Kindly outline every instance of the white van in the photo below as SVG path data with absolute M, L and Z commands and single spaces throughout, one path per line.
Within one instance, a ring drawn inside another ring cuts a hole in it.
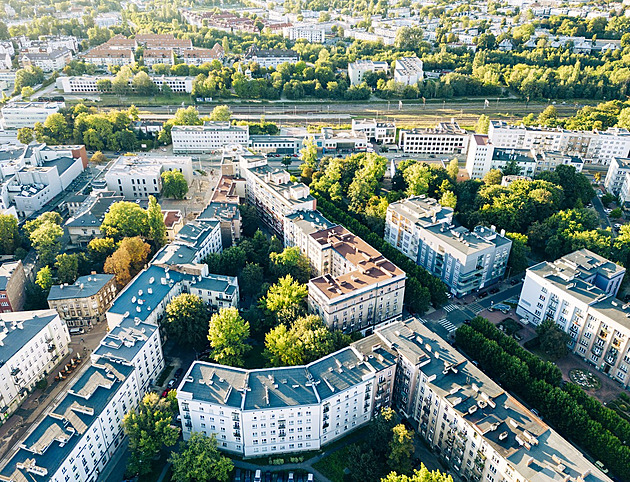
M 255 471 L 254 482 L 261 482 L 261 470 L 259 469 Z

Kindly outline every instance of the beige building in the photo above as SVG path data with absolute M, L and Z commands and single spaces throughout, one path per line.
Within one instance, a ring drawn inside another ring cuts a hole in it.
M 24 303 L 25 293 L 25 286 L 26 278 L 23 266 L 22 261 L 18 260 L 13 262 L 6 262 L 0 265 L 0 313 L 21 311 Z
M 105 319 L 105 313 L 110 307 L 116 295 L 116 288 L 114 276 L 109 274 L 94 274 L 78 278 L 74 284 L 55 285 L 51 288 L 48 298 L 50 308 L 55 309 L 69 327 L 90 326 Z
M 377 326 L 387 321 L 392 321 L 400 318 L 402 313 L 406 276 L 404 272 L 363 240 L 340 225 L 309 234 L 313 241 L 309 246 L 309 255 L 312 265 L 319 276 L 310 280 L 308 286 L 308 300 L 310 311 L 320 315 L 329 328 L 349 332 L 360 331 L 367 334 Z

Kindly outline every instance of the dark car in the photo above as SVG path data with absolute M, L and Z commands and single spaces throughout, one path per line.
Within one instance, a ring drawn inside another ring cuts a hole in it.
M 484 291 L 484 292 L 479 293 L 478 297 L 482 299 L 488 296 L 488 293 Z
M 233 482 L 241 482 L 241 470 L 238 468 L 236 468 L 235 471 Z
M 266 471 L 265 476 L 265 482 L 271 482 L 271 473 L 270 471 Z
M 250 470 L 246 470 L 245 473 L 244 478 L 244 482 L 251 482 L 252 474 Z
M 465 325 L 469 325 L 471 324 L 471 320 L 470 319 L 466 319 L 465 321 L 464 319 L 464 323 Z
M 174 375 L 175 377 L 175 378 L 179 379 L 182 375 L 183 374 L 183 370 L 181 367 L 177 369 Z
M 279 472 L 277 475 L 277 482 L 285 482 L 285 476 L 283 472 Z
M 512 279 L 510 282 L 511 285 L 513 286 L 517 284 L 518 284 L 518 280 L 516 279 Z
M 500 291 L 498 287 L 495 287 L 488 291 L 492 294 L 500 293 L 498 292 Z

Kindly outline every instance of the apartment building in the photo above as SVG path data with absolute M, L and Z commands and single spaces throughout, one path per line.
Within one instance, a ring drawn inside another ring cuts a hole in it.
M 348 64 L 348 76 L 352 85 L 357 85 L 362 83 L 364 74 L 368 72 L 380 72 L 389 73 L 389 64 L 385 61 L 374 61 L 367 59 L 360 59 Z
M 559 128 L 529 127 L 522 125 L 510 125 L 504 121 L 491 121 L 489 127 L 488 134 L 490 142 L 498 148 L 535 149 L 539 151 L 554 151 L 582 158 L 587 162 L 607 165 L 615 157 L 627 158 L 630 154 L 630 133 L 626 129 L 616 128 L 610 128 L 605 131 L 570 131 Z
M 387 242 L 446 283 L 454 296 L 461 297 L 499 281 L 504 276 L 512 243 L 505 235 L 504 231 L 497 233 L 494 227 L 477 226 L 473 231 L 452 225 L 452 209 L 442 207 L 435 199 L 420 197 L 414 197 L 393 203 L 388 206 L 384 238 Z
M 468 149 L 469 139 L 468 133 L 463 129 L 453 120 L 450 122 L 441 122 L 434 128 L 420 128 L 409 130 L 401 130 L 399 133 L 399 144 L 404 153 L 409 153 L 439 156 L 448 155 L 448 156 L 466 154 Z
M 262 456 L 315 450 L 342 437 L 350 431 L 368 423 L 380 407 L 388 405 L 393 385 L 396 360 L 392 353 L 378 346 L 358 343 L 306 365 L 271 369 L 248 370 L 203 362 L 194 362 L 184 377 L 177 391 L 177 395 L 183 427 L 183 436 L 186 441 L 193 431 L 215 436 L 220 449 L 244 456 Z
M 56 79 L 56 87 L 67 93 L 97 93 L 101 92 L 98 86 L 99 80 L 106 80 L 113 81 L 115 76 L 98 76 L 85 75 L 81 76 L 61 76 Z M 173 93 L 191 93 L 194 78 L 187 76 L 150 76 L 153 83 L 162 91 L 166 85 Z M 133 92 L 133 79 L 129 79 L 129 87 Z
M 323 43 L 325 40 L 325 34 L 326 32 L 325 27 L 317 24 L 305 23 L 287 26 L 282 29 L 283 37 L 293 41 L 303 39 L 310 43 Z
M 52 50 L 49 52 L 32 52 L 26 53 L 20 56 L 19 62 L 22 67 L 30 66 L 39 67 L 45 72 L 60 71 L 73 59 L 73 52 L 65 47 L 60 49 Z
M 95 480 L 108 462 L 124 438 L 124 434 L 121 422 L 125 412 L 138 404 L 139 396 L 133 367 L 112 360 L 92 365 L 74 382 L 53 409 L 45 414 L 42 420 L 31 429 L 0 471 L 0 479 L 7 481 L 44 480 L 55 482 L 63 482 L 70 479 L 84 481 Z
M 237 180 L 230 176 L 221 176 L 217 182 L 210 202 L 197 218 L 199 220 L 208 220 L 212 219 L 219 220 L 220 225 L 222 245 L 226 248 L 234 244 L 240 239 L 242 231 L 240 212 L 238 206 L 240 202 L 240 197 L 238 191 L 240 185 L 244 194 L 245 181 L 241 180 Z
M 65 108 L 65 102 L 11 102 L 0 109 L 3 119 L 5 128 L 10 129 L 18 129 L 26 127 L 33 128 L 35 124 L 39 122 L 44 123 L 50 114 L 57 113 L 60 109 Z
M 179 58 L 188 65 L 194 65 L 199 66 L 205 63 L 210 63 L 216 60 L 222 63 L 225 56 L 225 52 L 223 48 L 219 43 L 216 43 L 211 49 L 199 48 L 189 50 L 185 50 L 180 53 Z
M 183 282 L 187 275 L 171 269 L 167 266 L 151 265 L 142 271 L 119 293 L 106 315 L 108 326 L 110 330 L 119 325 L 124 321 L 129 319 L 157 326 L 159 321 L 164 313 L 167 305 L 170 300 L 184 291 Z
M 292 155 L 293 154 L 297 154 L 303 146 L 303 138 L 294 136 L 270 135 L 251 135 L 249 141 L 249 146 L 254 152 L 261 153 L 272 153 Z
M 415 57 L 401 57 L 395 61 L 394 74 L 394 81 L 407 85 L 415 85 L 424 78 L 423 63 L 418 57 L 414 56 Z
M 381 254 L 360 238 L 341 226 L 336 226 L 309 234 L 313 241 L 309 247 L 309 255 L 317 276 L 308 282 L 308 302 L 310 311 L 319 315 L 330 329 L 351 332 L 360 331 L 364 334 L 370 332 L 378 325 L 401 317 L 406 278 L 404 272 Z
M 193 180 L 192 160 L 190 157 L 178 156 L 152 157 L 144 156 L 121 156 L 112 165 L 104 177 L 109 191 L 124 196 L 126 200 L 147 199 L 150 195 L 158 196 L 162 189 L 162 172 L 176 170 L 181 171 L 188 184 Z
M 301 211 L 286 216 L 284 223 L 284 247 L 298 247 L 303 255 L 310 259 L 313 272 L 321 273 L 317 271 L 314 261 L 319 254 L 320 250 L 315 240 L 311 235 L 319 231 L 329 229 L 337 225 L 328 220 L 318 211 Z
M 553 262 L 542 262 L 527 269 L 525 280 L 517 308 L 517 314 L 536 326 L 548 319 L 554 320 L 558 326 L 571 337 L 569 348 L 588 363 L 612 379 L 627 387 L 630 381 L 628 370 L 630 366 L 630 331 L 627 320 L 630 315 L 627 304 L 615 298 L 626 270 L 622 267 L 587 250 L 583 249 L 565 256 Z
M 0 313 L 0 411 L 3 415 L 2 421 L 6 420 L 19 406 L 22 401 L 31 393 L 37 382 L 49 374 L 68 353 L 68 345 L 70 341 L 68 330 L 55 310 L 38 310 L 36 311 L 23 311 L 11 313 Z
M 25 288 L 26 278 L 22 260 L 0 263 L 0 313 L 15 312 L 21 311 L 24 304 L 25 296 Z
M 299 55 L 296 51 L 283 49 L 261 49 L 256 45 L 254 44 L 247 50 L 243 57 L 244 63 L 252 62 L 257 63 L 260 67 L 277 69 L 275 68 L 284 63 L 296 64 L 299 60 Z
M 376 331 L 383 347 L 395 352 L 398 357 L 393 397 L 393 406 L 416 427 L 419 434 L 448 466 L 450 470 L 465 480 L 496 482 L 504 480 L 545 482 L 572 481 L 609 482 L 609 478 L 604 474 L 577 449 L 492 380 L 448 343 L 416 319 L 389 325 Z
M 233 307 L 238 308 L 239 304 L 239 287 L 237 277 L 213 274 L 208 274 L 202 277 L 192 279 L 187 286 L 188 291 L 192 294 L 200 297 L 213 311 L 218 311 L 224 308 Z
M 171 133 L 173 145 L 173 154 L 198 153 L 209 153 L 214 150 L 222 149 L 225 145 L 238 145 L 247 146 L 249 142 L 249 126 L 239 126 L 231 125 L 229 121 L 224 122 L 218 121 L 208 121 L 200 126 L 173 126 Z
M 52 285 L 47 299 L 49 307 L 57 311 L 68 327 L 89 327 L 104 320 L 106 312 L 111 305 L 116 295 L 115 276 L 108 274 L 94 274 L 79 277 L 74 284 Z
M 307 134 L 311 139 L 318 150 L 325 154 L 340 154 L 358 152 L 364 152 L 367 150 L 368 138 L 365 132 L 361 131 L 343 130 L 335 130 L 329 127 L 322 127 L 320 134 Z
M 630 173 L 630 158 L 624 158 L 614 157 L 611 161 L 605 178 L 604 185 L 608 192 L 616 196 L 620 195 L 623 184 L 627 174 Z
M 395 122 L 388 122 L 378 121 L 375 119 L 366 119 L 364 120 L 352 119 L 352 125 L 351 130 L 354 132 L 362 132 L 367 136 L 368 140 L 384 144 L 394 144 L 396 140 L 396 126 Z
M 89 63 L 101 67 L 106 67 L 112 65 L 122 66 L 127 65 L 132 65 L 135 61 L 134 52 L 130 49 L 107 48 L 99 47 L 100 48 L 95 48 L 84 54 L 82 58 L 85 63 Z
M 622 205 L 627 208 L 630 204 L 630 173 L 626 173 L 623 179 L 622 185 L 619 193 L 619 197 Z
M 72 182 L 84 171 L 83 161 L 80 157 L 76 158 L 68 157 L 60 157 L 55 159 L 43 162 L 39 165 L 26 165 L 17 171 L 14 176 L 10 178 L 0 185 L 0 204 L 6 208 L 13 205 L 21 218 L 27 217 L 43 208 L 49 201 L 69 187 Z
M 143 52 L 143 60 L 145 66 L 152 66 L 156 64 L 174 65 L 174 50 L 161 47 L 163 48 L 145 49 Z
M 176 236 L 176 243 L 188 246 L 195 251 L 195 256 L 193 262 L 197 263 L 202 262 L 210 253 L 219 253 L 223 251 L 220 221 L 215 219 L 205 220 L 201 220 L 197 219 L 186 224 L 181 228 Z
M 267 165 L 243 169 L 241 174 L 245 177 L 247 202 L 256 207 L 260 219 L 266 224 L 281 238 L 284 234 L 284 222 L 285 216 L 301 211 L 310 211 L 316 208 L 316 200 L 310 193 L 309 187 L 302 183 L 291 181 L 289 173 L 285 170 L 271 167 Z
M 510 164 L 515 164 L 520 170 L 521 175 L 532 177 L 541 172 L 548 171 L 554 171 L 558 166 L 563 165 L 573 166 L 577 172 L 582 172 L 584 165 L 584 160 L 576 156 L 558 151 L 544 150 L 540 148 L 522 148 L 508 147 L 504 148 L 498 147 L 492 143 L 488 135 L 478 134 L 472 134 L 467 156 L 466 168 L 471 178 L 481 179 L 492 169 L 503 169 Z
M 137 41 L 133 39 L 128 38 L 121 34 L 117 34 L 111 38 L 103 44 L 95 48 L 97 49 L 102 48 L 107 48 L 117 50 L 129 50 L 133 51 L 137 50 L 139 45 Z
M 95 193 L 86 198 L 66 222 L 64 226 L 69 235 L 71 245 L 86 247 L 92 239 L 102 237 L 100 226 L 106 214 L 114 203 L 125 200 L 124 196 L 113 192 L 106 191 Z

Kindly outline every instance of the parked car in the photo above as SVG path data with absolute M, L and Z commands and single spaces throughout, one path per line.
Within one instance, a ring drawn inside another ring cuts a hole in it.
M 177 369 L 174 375 L 174 377 L 178 379 L 182 376 L 183 372 L 183 367 L 182 369 L 181 367 Z
M 489 290 L 490 295 L 491 294 L 495 294 L 500 292 L 498 291 L 500 291 L 498 287 L 495 287 Z
M 170 389 L 166 389 L 162 392 L 161 397 L 163 398 L 167 397 L 167 396 L 170 391 Z
M 510 283 L 512 286 L 516 285 L 519 281 L 516 279 L 512 279 L 510 282 Z
M 168 383 L 167 387 L 170 389 L 174 388 L 175 385 L 177 381 L 175 378 L 172 378 Z
M 241 482 L 241 470 L 238 468 L 236 468 L 235 470 L 234 479 L 233 477 L 233 482 Z
M 289 472 L 287 480 L 289 482 L 293 482 L 294 480 L 294 474 L 293 472 Z
M 254 482 L 262 482 L 261 474 L 262 474 L 260 469 L 257 469 L 254 476 Z
M 484 292 L 479 293 L 478 297 L 481 299 L 482 299 L 488 296 L 488 293 L 484 291 Z
M 250 470 L 247 470 L 245 471 L 244 482 L 251 482 L 251 478 L 252 474 Z
M 618 230 L 619 229 L 623 226 L 619 223 L 615 223 L 614 226 L 614 228 Z
M 271 473 L 268 469 L 265 474 L 265 482 L 271 482 L 272 476 L 271 478 Z

